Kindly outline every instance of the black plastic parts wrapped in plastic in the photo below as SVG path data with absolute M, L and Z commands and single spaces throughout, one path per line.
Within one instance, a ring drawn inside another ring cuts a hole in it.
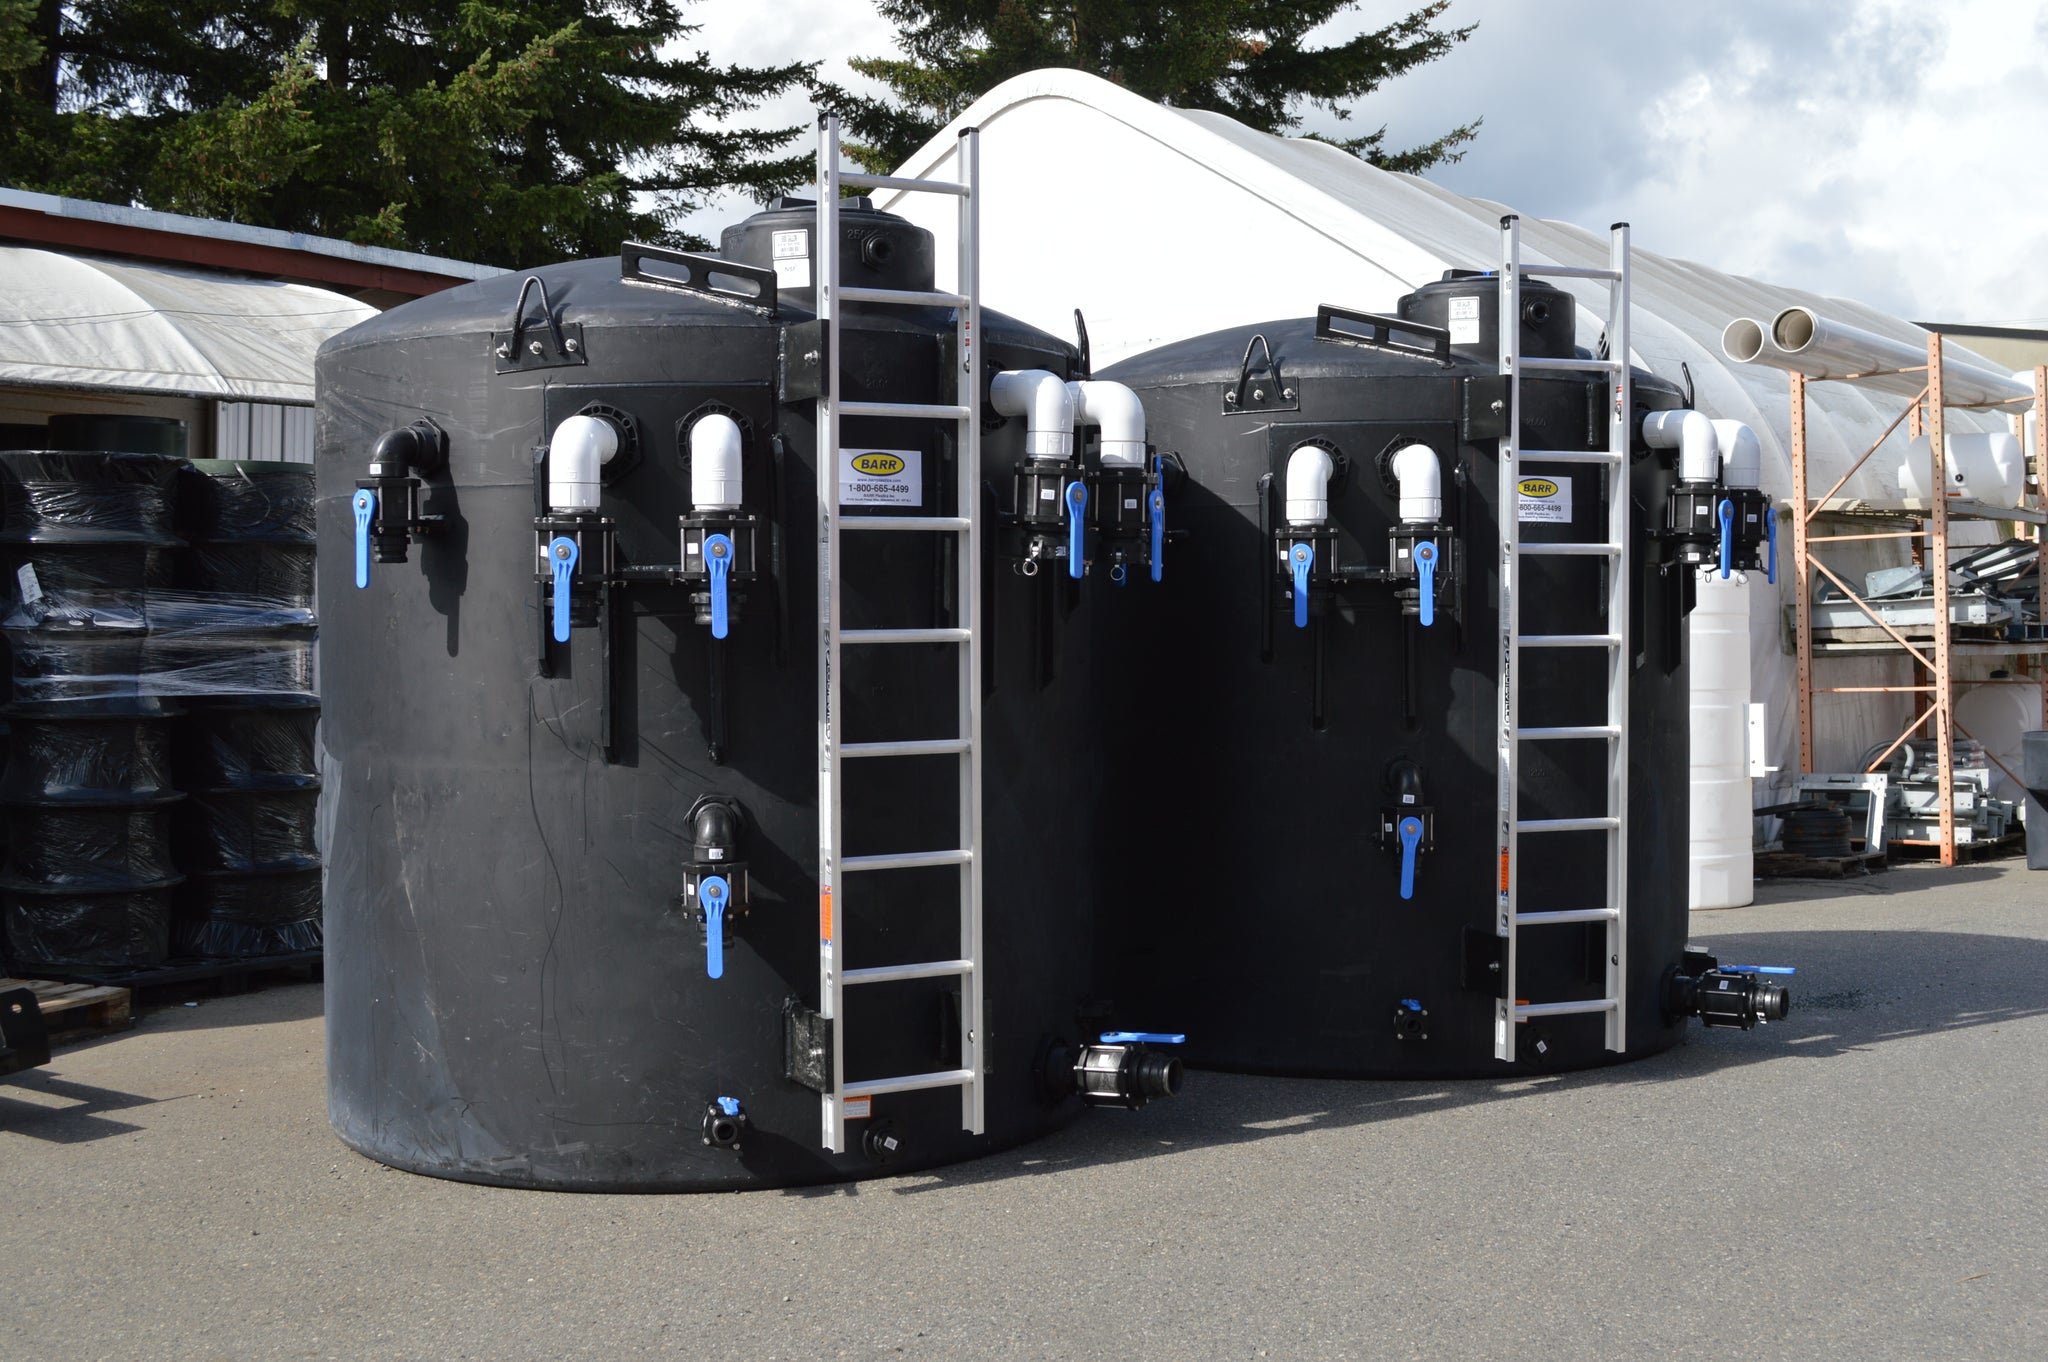
M 317 949 L 322 945 L 322 892 L 320 868 L 316 867 L 273 873 L 240 874 L 199 872 L 192 875 L 178 892 L 172 928 L 172 945 L 178 955 L 202 958 L 245 958 L 288 954 Z
M 56 971 L 84 969 L 134 969 L 162 964 L 169 952 L 172 889 L 168 886 L 149 889 L 76 893 L 44 893 L 0 882 L 0 934 L 8 969 L 18 975 L 32 975 L 44 966 Z
M 0 623 L 13 656 L 13 697 L 17 703 L 130 700 L 140 697 L 235 695 L 311 696 L 313 689 L 314 613 L 297 602 L 202 593 L 129 591 L 46 594 L 36 601 L 20 601 Z
M 317 781 L 314 742 L 320 709 L 310 701 L 262 706 L 194 698 L 173 736 L 173 759 L 177 785 L 189 789 L 219 789 L 302 788 Z
M 20 805 L 6 809 L 9 861 L 0 885 L 57 891 L 88 891 L 166 887 L 181 878 L 170 852 L 171 814 L 166 804 L 124 806 Z
M 195 544 L 247 543 L 312 545 L 315 541 L 315 474 L 311 464 L 259 461 L 195 460 L 182 472 L 178 495 L 178 523 L 183 534 Z
M 175 799 L 171 768 L 173 710 L 157 701 L 143 700 L 116 706 L 63 705 L 15 706 L 0 712 L 10 731 L 7 767 L 0 779 L 0 803 L 94 803 Z
M 314 833 L 317 786 L 298 789 L 193 791 L 178 810 L 175 823 L 180 866 L 191 870 L 255 872 L 317 868 L 319 862 Z
M 135 542 L 169 546 L 181 542 L 172 527 L 177 474 L 184 461 L 159 455 L 79 452 L 0 451 L 0 543 Z

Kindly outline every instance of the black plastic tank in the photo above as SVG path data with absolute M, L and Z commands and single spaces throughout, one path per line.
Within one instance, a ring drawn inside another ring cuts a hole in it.
M 473 284 L 397 308 L 327 342 L 317 364 L 329 1117 L 344 1142 L 397 1168 L 474 1181 L 571 1190 L 688 1190 L 829 1181 L 959 1160 L 1043 1133 L 1081 1109 L 1034 1077 L 1056 1044 L 1119 1019 L 1093 1013 L 1093 864 L 1102 767 L 1084 599 L 985 565 L 986 1135 L 963 1132 L 960 1094 L 950 1088 L 880 1095 L 843 1156 L 826 1152 L 803 1038 L 819 1004 L 816 475 L 815 414 L 820 346 L 806 278 L 775 289 L 774 233 L 808 231 L 815 216 L 791 204 L 725 235 L 732 263 L 643 249 Z M 561 423 L 582 414 L 608 422 L 621 446 L 603 469 L 600 508 L 614 534 L 586 531 L 577 562 L 611 554 L 616 586 L 571 585 L 567 643 L 556 641 L 535 519 L 546 506 L 544 454 Z M 678 577 L 680 519 L 691 512 L 690 432 L 714 416 L 739 427 L 751 574 L 732 578 L 725 640 L 714 639 L 705 583 Z M 836 918 L 847 966 L 948 958 L 958 953 L 957 870 L 921 867 L 866 876 Z M 843 681 L 849 741 L 951 737 L 957 662 L 948 644 L 849 649 Z M 954 322 L 944 309 L 851 307 L 843 324 L 844 398 L 950 402 Z M 848 1078 L 938 1071 L 957 1063 L 957 983 L 916 978 L 848 992 Z M 846 845 L 878 852 L 956 845 L 956 761 L 946 755 L 849 764 Z M 847 536 L 843 627 L 931 627 L 954 619 L 946 547 L 924 533 Z M 888 452 L 910 490 L 872 514 L 938 514 L 952 503 L 952 426 L 868 417 L 845 421 L 845 446 Z M 848 206 L 855 230 L 893 244 L 866 254 L 862 284 L 930 290 L 930 237 L 903 221 Z M 984 312 L 984 366 L 1079 374 L 1071 345 Z M 687 877 L 742 863 L 748 911 L 727 918 L 714 978 L 709 925 L 681 902 Z M 986 439 L 983 466 L 997 483 L 1024 443 L 1016 421 Z M 368 551 L 358 563 L 352 507 L 372 482 Z
M 1168 497 L 1182 530 L 1157 601 L 1119 601 L 1096 616 L 1103 670 L 1142 703 L 1107 738 L 1123 850 L 1102 862 L 1112 993 L 1124 1007 L 1184 1026 L 1190 1063 L 1243 1071 L 1327 1076 L 1481 1076 L 1609 1062 L 1601 1016 L 1562 1016 L 1522 1022 L 1513 1065 L 1496 1059 L 1496 739 L 1499 672 L 1499 459 L 1506 393 L 1496 372 L 1498 300 L 1492 277 L 1454 276 L 1401 301 L 1395 322 L 1342 312 L 1221 331 L 1138 355 L 1103 372 L 1143 397 L 1153 441 L 1186 471 Z M 1640 446 L 1627 478 L 1637 513 L 1629 554 L 1629 869 L 1627 1056 L 1671 1045 L 1683 1024 L 1664 1015 L 1664 973 L 1681 962 L 1686 927 L 1687 687 L 1680 639 L 1686 575 L 1666 572 L 1656 533 L 1672 468 Z M 1592 818 L 1605 812 L 1605 743 L 1579 740 L 1521 744 L 1522 818 Z M 1587 648 L 1525 652 L 1519 699 L 1523 726 L 1604 725 L 1606 654 Z M 1580 1000 L 1604 993 L 1605 924 L 1576 922 L 1521 931 L 1518 993 L 1535 1002 Z M 1523 382 L 1524 447 L 1568 451 L 1606 447 L 1606 381 L 1598 372 L 1534 374 Z M 1523 541 L 1607 539 L 1602 469 L 1524 458 Z M 1522 910 L 1589 908 L 1604 902 L 1604 833 L 1568 832 L 1520 839 Z M 1602 634 L 1605 564 L 1597 559 L 1523 558 L 1523 633 Z M 1573 357 L 1570 296 L 1532 283 L 1525 292 L 1524 354 Z M 1416 446 L 1441 470 L 1441 505 L 1427 534 L 1404 531 L 1398 466 Z M 1286 475 L 1296 452 L 1328 462 L 1327 526 L 1289 525 Z M 1682 405 L 1672 386 L 1640 370 L 1633 377 L 1637 410 Z M 1426 624 L 1412 550 L 1428 540 L 1438 581 Z M 1313 546 L 1306 591 L 1297 593 L 1291 555 Z

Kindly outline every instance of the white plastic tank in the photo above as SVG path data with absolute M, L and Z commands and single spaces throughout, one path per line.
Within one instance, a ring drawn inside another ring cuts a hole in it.
M 1751 903 L 1754 893 L 1753 818 L 1747 747 L 1747 708 L 1750 696 L 1750 591 L 1741 573 L 1724 580 L 1713 572 L 1702 572 L 1695 609 L 1687 617 L 1690 686 L 1690 778 L 1689 907 L 1695 909 L 1733 907 Z
M 1978 685 L 1958 694 L 1953 710 L 1955 721 L 2006 769 L 1991 765 L 1991 792 L 1994 797 L 2024 803 L 2027 791 L 2005 772 L 2022 773 L 2022 733 L 2043 726 L 2041 694 L 2035 687 L 2004 684 Z
M 1945 437 L 1947 494 L 2002 508 L 2018 507 L 2025 494 L 2026 455 L 2018 438 L 2006 431 L 1952 433 Z M 1915 436 L 1898 471 L 1903 495 L 1924 501 L 1929 495 L 1926 485 L 1930 474 L 1931 446 L 1927 435 Z

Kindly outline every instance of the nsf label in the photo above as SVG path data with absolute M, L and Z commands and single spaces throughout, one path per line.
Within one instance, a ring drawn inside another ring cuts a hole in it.
M 839 472 L 839 498 L 842 506 L 880 506 L 917 508 L 923 504 L 920 451 L 889 449 L 868 449 L 855 447 L 841 450 Z

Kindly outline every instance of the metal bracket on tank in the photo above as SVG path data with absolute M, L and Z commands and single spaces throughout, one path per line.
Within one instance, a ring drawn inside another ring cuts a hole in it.
M 550 304 L 545 283 L 538 275 L 529 275 L 522 283 L 508 331 L 492 331 L 490 343 L 496 373 L 503 374 L 588 364 L 581 323 L 564 323 Z M 527 299 L 533 291 L 539 294 L 541 317 L 534 319 L 545 326 L 528 326 Z M 546 340 L 537 333 L 545 329 Z
M 1223 391 L 1221 412 L 1224 416 L 1279 411 L 1299 411 L 1299 387 L 1285 379 L 1263 333 L 1254 333 L 1247 344 L 1237 380 Z M 1255 367 L 1252 360 L 1255 351 L 1264 352 L 1263 364 Z M 1255 380 L 1253 375 L 1262 372 L 1266 376 Z
M 831 1091 L 833 1066 L 832 1026 L 830 1021 L 792 997 L 786 1000 L 783 1010 L 785 1078 L 820 1094 Z
M 1430 361 L 1447 367 L 1452 363 L 1451 338 L 1448 330 L 1397 317 L 1352 310 L 1325 304 L 1318 308 L 1315 337 L 1319 341 L 1357 345 Z M 1416 335 L 1431 341 L 1431 346 L 1426 348 L 1394 342 L 1391 335 L 1397 331 Z M 1335 324 L 1339 320 L 1361 324 L 1367 328 L 1364 334 L 1339 329 Z
M 779 314 L 777 280 L 774 271 L 721 258 L 643 243 L 625 242 L 620 248 L 621 277 L 624 282 L 692 291 L 721 302 L 756 308 L 771 316 Z M 648 269 L 650 261 L 663 268 Z

